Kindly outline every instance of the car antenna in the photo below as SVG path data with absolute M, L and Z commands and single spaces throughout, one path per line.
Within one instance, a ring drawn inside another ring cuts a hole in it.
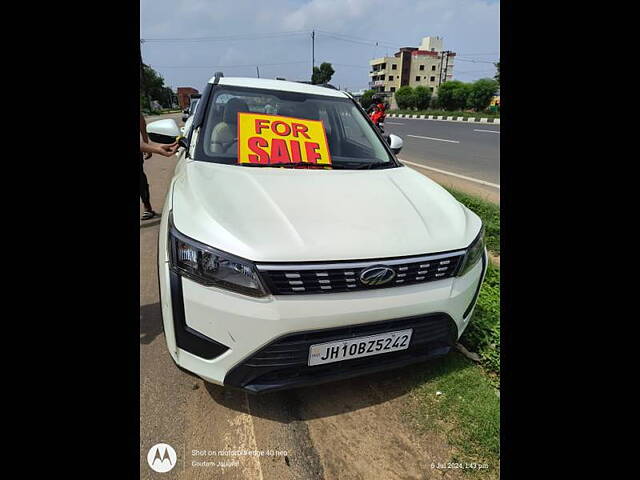
M 220 78 L 224 77 L 224 76 L 223 72 L 215 72 L 214 77 L 215 77 L 214 80 L 213 85 L 217 85 L 219 82 Z

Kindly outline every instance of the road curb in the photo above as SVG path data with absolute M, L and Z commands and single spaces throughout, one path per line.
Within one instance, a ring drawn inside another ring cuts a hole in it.
M 387 117 L 390 118 L 404 118 L 415 119 L 430 120 L 449 121 L 458 122 L 488 124 L 500 124 L 500 118 L 490 118 L 468 117 L 439 116 L 431 115 L 403 114 L 388 114 Z

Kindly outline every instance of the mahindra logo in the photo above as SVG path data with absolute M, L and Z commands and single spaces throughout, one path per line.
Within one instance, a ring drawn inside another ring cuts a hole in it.
M 169 444 L 160 443 L 155 445 L 148 451 L 147 460 L 150 467 L 156 472 L 163 473 L 170 471 L 175 465 L 177 459 L 177 455 L 174 449 Z
M 389 282 L 395 278 L 396 274 L 395 270 L 389 267 L 385 266 L 375 266 L 366 269 L 362 271 L 359 278 L 360 278 L 361 283 L 367 286 L 377 286 L 385 284 Z

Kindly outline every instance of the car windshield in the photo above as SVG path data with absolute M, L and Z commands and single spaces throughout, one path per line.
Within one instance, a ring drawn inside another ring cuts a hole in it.
M 218 163 L 268 167 L 273 164 L 293 166 L 307 166 L 311 163 L 325 164 L 329 167 L 346 169 L 396 167 L 396 163 L 362 112 L 352 100 L 344 98 L 271 90 L 218 86 L 212 93 L 199 141 L 201 155 L 198 159 Z M 242 128 L 237 128 L 240 120 Z

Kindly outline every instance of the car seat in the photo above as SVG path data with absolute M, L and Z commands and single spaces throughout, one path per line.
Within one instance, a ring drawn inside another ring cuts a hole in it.
M 237 142 L 237 114 L 240 112 L 249 112 L 248 104 L 243 100 L 238 98 L 232 98 L 227 103 L 224 110 L 222 121 L 217 124 L 212 131 L 211 142 L 211 151 L 215 153 L 227 153 L 232 152 L 233 147 Z

